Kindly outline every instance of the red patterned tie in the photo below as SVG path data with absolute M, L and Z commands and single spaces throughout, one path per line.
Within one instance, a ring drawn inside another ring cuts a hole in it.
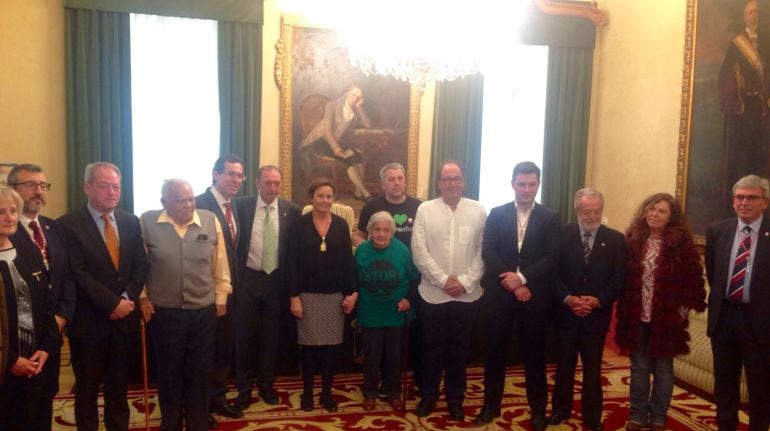
M 739 246 L 738 251 L 736 255 L 733 272 L 728 289 L 728 300 L 736 302 L 741 302 L 743 297 L 743 293 L 745 285 L 745 279 L 751 246 L 751 229 L 749 226 L 745 226 L 742 231 L 745 235 Z
M 29 226 L 32 231 L 33 235 L 33 241 L 42 254 L 43 258 L 46 263 L 48 262 L 47 248 L 47 244 L 45 238 L 41 229 L 39 225 L 36 220 L 30 221 Z
M 225 212 L 225 217 L 229 228 L 230 234 L 230 240 L 233 245 L 235 244 L 235 231 L 233 218 L 232 211 L 232 207 L 230 202 L 224 202 Z

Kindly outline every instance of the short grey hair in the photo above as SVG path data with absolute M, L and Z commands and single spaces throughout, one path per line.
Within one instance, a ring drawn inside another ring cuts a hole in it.
M 161 198 L 165 200 L 167 199 L 171 193 L 171 189 L 175 186 L 179 185 L 183 185 L 189 187 L 192 191 L 192 187 L 189 182 L 183 179 L 166 179 L 163 183 L 161 190 Z
M 8 199 L 12 200 L 15 204 L 19 213 L 23 210 L 24 203 L 21 197 L 16 191 L 11 188 L 0 188 L 0 200 L 4 199 Z
M 385 178 L 385 175 L 386 171 L 394 169 L 398 169 L 402 171 L 405 175 L 406 173 L 404 166 L 399 163 L 395 162 L 391 162 L 383 166 L 380 171 L 380 178 L 382 182 Z
M 586 188 L 582 188 L 576 191 L 574 199 L 574 209 L 578 209 L 580 199 L 584 197 L 591 198 L 599 198 L 603 208 L 604 204 L 604 198 L 602 194 L 597 190 L 593 188 L 588 187 Z
M 111 169 L 116 172 L 118 176 L 122 179 L 122 176 L 119 168 L 115 164 L 108 162 L 104 161 L 101 161 L 88 164 L 85 169 L 84 180 L 85 183 L 91 183 L 94 178 L 96 169 L 104 167 Z
M 396 232 L 395 231 L 395 222 L 391 214 L 386 211 L 380 211 L 373 214 L 370 218 L 367 224 L 367 232 L 371 235 L 373 230 L 376 223 L 381 222 L 387 222 L 389 225 L 392 233 Z
M 736 182 L 732 190 L 734 196 L 737 189 L 754 188 L 758 188 L 762 190 L 763 197 L 766 199 L 770 199 L 770 183 L 768 180 L 752 174 L 753 175 L 748 175 L 741 178 Z

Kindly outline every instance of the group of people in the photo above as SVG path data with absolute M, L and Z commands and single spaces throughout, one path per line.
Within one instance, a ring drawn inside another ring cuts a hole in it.
M 57 390 L 61 336 L 66 327 L 75 377 L 75 416 L 79 430 L 98 430 L 97 396 L 101 385 L 104 393 L 104 422 L 108 429 L 128 429 L 129 410 L 126 398 L 133 341 L 142 321 L 149 330 L 156 357 L 162 430 L 216 428 L 215 415 L 239 418 L 257 396 L 269 405 L 281 402 L 274 385 L 282 313 L 288 311 L 295 320 L 303 385 L 300 409 L 314 410 L 314 376 L 321 374 L 320 405 L 330 413 L 338 410 L 332 390 L 338 347 L 344 340 L 346 315 L 354 314 L 362 330 L 364 359 L 363 410 L 372 411 L 382 393 L 395 411 L 403 408 L 401 389 L 406 337 L 421 398 L 414 412 L 419 418 L 434 414 L 443 376 L 449 420 L 465 420 L 466 361 L 477 320 L 485 320 L 484 402 L 474 421 L 483 425 L 500 417 L 512 331 L 516 328 L 514 348 L 523 358 L 531 429 L 542 430 L 572 417 L 577 356 L 582 361 L 581 418 L 588 430 L 603 430 L 601 368 L 605 340 L 617 301 L 616 343 L 631 359 L 629 430 L 664 430 L 673 388 L 673 357 L 688 352 L 688 313 L 707 308 L 702 262 L 680 205 L 670 194 L 657 193 L 642 201 L 625 235 L 602 224 L 604 197 L 591 187 L 576 191 L 574 202 L 577 221 L 562 227 L 556 213 L 534 202 L 540 185 L 540 169 L 532 162 L 517 163 L 511 178 L 514 201 L 486 212 L 478 202 L 464 197 L 464 174 L 458 162 L 444 162 L 435 173 L 439 197 L 424 203 L 406 194 L 405 169 L 395 162 L 380 169 L 383 194 L 366 202 L 355 230 L 331 211 L 337 185 L 325 178 L 314 179 L 307 190 L 312 210 L 303 216 L 298 206 L 279 197 L 283 177 L 277 166 L 261 166 L 255 178 L 256 196 L 236 197 L 245 179 L 243 161 L 229 154 L 218 159 L 212 171 L 212 186 L 196 198 L 189 183 L 179 179 L 166 180 L 161 189 L 161 209 L 137 217 L 118 209 L 122 180 L 117 166 L 103 161 L 86 166 L 84 184 L 87 204 L 55 221 L 40 214 L 51 186 L 39 165 L 18 164 L 8 176 L 9 189 L 0 190 L 0 269 L 8 324 L 0 396 L 0 429 L 51 429 L 51 402 Z M 749 388 L 750 430 L 768 430 L 770 421 L 770 265 L 770 222 L 763 216 L 770 200 L 769 181 L 753 175 L 741 178 L 732 189 L 736 217 L 712 225 L 707 234 L 705 269 L 710 287 L 708 329 L 714 352 L 716 418 L 720 431 L 737 429 L 741 368 L 745 368 Z M 547 418 L 546 327 L 556 327 L 557 363 L 551 413 Z M 233 370 L 238 393 L 232 404 L 227 400 L 227 377 Z

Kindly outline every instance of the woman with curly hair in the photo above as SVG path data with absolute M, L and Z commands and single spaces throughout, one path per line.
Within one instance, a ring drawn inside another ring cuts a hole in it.
M 689 353 L 688 314 L 690 309 L 705 311 L 705 290 L 701 261 L 679 203 L 668 193 L 657 193 L 644 200 L 626 232 L 628 274 L 624 290 L 617 304 L 617 321 L 615 341 L 624 354 L 630 354 L 631 364 L 630 401 L 630 418 L 626 429 L 631 431 L 645 429 L 664 430 L 673 390 L 673 356 Z M 649 383 L 652 375 L 652 391 Z

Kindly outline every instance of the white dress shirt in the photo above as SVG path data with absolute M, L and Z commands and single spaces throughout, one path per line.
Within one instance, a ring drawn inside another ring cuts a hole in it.
M 237 234 L 238 228 L 237 224 L 235 220 L 234 210 L 232 207 L 232 201 L 224 198 L 218 191 L 215 187 L 211 186 L 210 190 L 221 210 L 226 219 L 226 210 L 225 203 L 231 203 L 232 221 L 232 234 L 233 238 L 237 238 Z
M 445 303 L 451 301 L 472 302 L 478 300 L 483 293 L 479 283 L 484 271 L 484 266 L 481 254 L 481 247 L 486 214 L 482 206 L 476 201 L 464 198 L 459 201 L 454 211 L 442 199 L 440 198 L 423 203 L 418 209 L 414 224 L 411 246 L 415 264 L 422 274 L 419 293 L 426 302 L 433 304 Z M 465 293 L 457 297 L 452 297 L 443 289 L 448 279 L 452 275 L 456 276 L 465 289 Z

